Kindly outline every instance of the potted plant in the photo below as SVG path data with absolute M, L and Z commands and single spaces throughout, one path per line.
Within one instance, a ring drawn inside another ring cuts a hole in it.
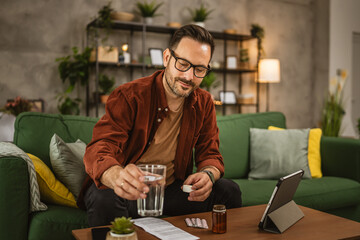
M 326 98 L 322 115 L 322 120 L 321 125 L 324 136 L 329 136 L 338 137 L 341 125 L 342 119 L 345 113 L 342 101 L 343 96 L 343 92 L 342 92 L 344 85 L 346 81 L 347 75 L 346 71 L 342 70 L 343 69 L 338 69 L 336 78 L 331 79 L 330 84 L 329 92 Z
M 262 46 L 262 42 L 265 36 L 265 32 L 263 27 L 262 27 L 258 24 L 252 24 L 251 27 L 251 36 L 256 37 L 258 40 L 258 49 L 259 51 L 258 60 L 260 60 L 261 56 L 265 56 L 265 54 L 264 50 Z
M 6 114 L 14 115 L 15 117 L 19 115 L 20 113 L 25 112 L 31 111 L 32 107 L 32 103 L 29 101 L 25 99 L 18 96 L 12 101 L 8 101 L 3 108 L 0 109 L 0 112 L 2 112 Z
M 115 80 L 114 77 L 111 78 L 104 74 L 101 74 L 99 77 L 99 78 L 100 98 L 102 103 L 106 103 L 107 100 L 110 94 L 114 89 Z
M 159 3 L 156 3 L 156 0 L 151 1 L 153 2 L 148 3 L 147 0 L 144 2 L 137 2 L 136 5 L 138 11 L 137 13 L 141 16 L 143 17 L 144 23 L 148 24 L 152 24 L 153 20 L 153 17 L 158 16 L 161 14 L 156 14 L 157 10 L 163 5 L 163 2 Z
M 60 77 L 63 83 L 67 82 L 68 79 L 69 85 L 63 94 L 58 95 L 58 110 L 63 114 L 74 114 L 78 115 L 80 113 L 79 106 L 81 100 L 78 98 L 72 99 L 69 95 L 73 90 L 77 84 L 84 86 L 88 84 L 89 73 L 89 69 L 91 49 L 87 47 L 84 51 L 80 53 L 76 47 L 72 48 L 73 54 L 68 56 L 56 59 L 59 64 L 58 69 Z
M 219 84 L 216 81 L 216 77 L 214 73 L 213 72 L 209 72 L 203 79 L 200 85 L 200 87 L 206 89 L 208 91 L 210 91 L 210 88 L 211 86 L 215 87 Z
M 240 51 L 240 68 L 245 69 L 245 68 L 249 68 L 249 58 L 248 49 L 246 48 L 241 48 Z
M 134 225 L 130 218 L 127 218 L 123 216 L 124 217 L 120 217 L 113 219 L 115 220 L 111 222 L 110 230 L 106 236 L 106 240 L 137 240 L 137 235 L 135 231 Z
M 189 8 L 190 13 L 192 17 L 192 22 L 193 20 L 194 24 L 198 25 L 202 27 L 205 27 L 205 20 L 209 18 L 210 13 L 214 11 L 206 8 L 202 3 L 200 6 L 200 8 L 195 9 L 191 9 Z

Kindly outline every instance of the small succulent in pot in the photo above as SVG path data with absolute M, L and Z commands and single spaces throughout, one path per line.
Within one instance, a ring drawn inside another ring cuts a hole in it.
M 116 234 L 129 234 L 134 232 L 135 230 L 133 222 L 131 221 L 131 217 L 129 218 L 127 218 L 123 216 L 123 217 L 120 218 L 120 217 L 113 219 L 115 220 L 111 222 L 111 227 L 110 225 L 111 232 L 115 233 Z

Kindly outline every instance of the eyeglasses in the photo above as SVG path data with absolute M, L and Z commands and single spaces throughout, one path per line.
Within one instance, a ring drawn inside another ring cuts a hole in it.
M 171 54 L 175 59 L 175 68 L 180 71 L 182 72 L 186 72 L 187 71 L 192 67 L 194 68 L 194 75 L 199 78 L 204 78 L 208 73 L 211 70 L 209 66 L 207 67 L 206 67 L 199 65 L 194 65 L 187 60 L 179 57 L 176 57 L 174 51 L 170 49 Z

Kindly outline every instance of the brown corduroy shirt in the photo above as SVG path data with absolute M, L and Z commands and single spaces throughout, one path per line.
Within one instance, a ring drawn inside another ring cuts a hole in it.
M 83 188 L 78 200 L 78 206 L 83 207 L 82 201 L 83 193 L 90 185 L 93 180 L 98 188 L 107 188 L 99 182 L 102 174 L 113 165 L 125 166 L 130 163 L 136 163 L 146 151 L 163 119 L 169 114 L 169 110 L 162 81 L 164 71 L 160 70 L 150 76 L 138 79 L 120 86 L 111 93 L 106 105 L 106 113 L 94 127 L 92 140 L 87 147 L 84 158 L 85 168 L 88 176 L 84 183 Z M 223 160 L 219 150 L 219 131 L 216 122 L 215 106 L 208 91 L 197 89 L 185 99 L 179 136 L 174 163 L 174 177 L 183 180 L 193 172 L 193 148 L 195 148 L 195 162 L 198 169 L 208 166 L 215 166 L 223 176 L 224 172 Z

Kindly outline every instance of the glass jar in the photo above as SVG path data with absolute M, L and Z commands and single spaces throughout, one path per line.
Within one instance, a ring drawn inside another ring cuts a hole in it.
M 226 209 L 225 205 L 215 205 L 213 206 L 212 217 L 212 232 L 217 233 L 224 233 L 226 232 L 227 224 L 227 216 Z

